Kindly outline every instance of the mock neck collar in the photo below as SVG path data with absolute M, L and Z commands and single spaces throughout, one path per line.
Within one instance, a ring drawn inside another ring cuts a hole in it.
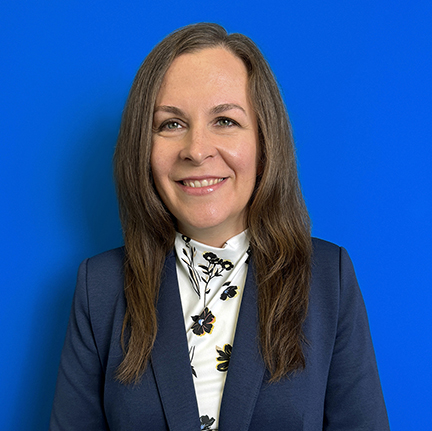
M 234 263 L 248 250 L 249 246 L 250 238 L 247 230 L 244 231 L 227 240 L 222 247 L 216 247 L 205 244 L 190 238 L 176 231 L 175 247 L 177 255 L 181 255 L 181 249 L 186 243 L 190 246 L 195 248 L 198 253 L 202 254 L 208 252 L 216 254 L 218 257 L 231 260 Z

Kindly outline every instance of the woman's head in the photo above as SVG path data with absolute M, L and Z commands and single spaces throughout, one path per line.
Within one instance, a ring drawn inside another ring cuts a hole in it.
M 261 346 L 264 360 L 274 381 L 305 364 L 302 348 L 302 323 L 306 315 L 310 274 L 311 244 L 309 220 L 298 181 L 292 136 L 288 118 L 277 84 L 269 67 L 260 51 L 250 39 L 240 34 L 228 34 L 221 26 L 214 24 L 198 24 L 185 27 L 166 37 L 152 50 L 139 69 L 131 89 L 123 116 L 115 157 L 115 172 L 125 244 L 125 294 L 127 305 L 122 335 L 126 355 L 118 370 L 118 376 L 121 381 L 128 382 L 138 379 L 146 364 L 155 340 L 158 325 L 155 307 L 167 252 L 173 249 L 176 224 L 196 228 L 199 221 L 186 218 L 178 212 L 178 204 L 173 205 L 162 181 L 175 172 L 174 180 L 186 181 L 191 188 L 189 174 L 177 176 L 171 152 L 168 170 L 157 156 L 161 156 L 164 135 L 166 128 L 180 134 L 189 127 L 190 118 L 168 118 L 169 127 L 155 110 L 172 103 L 161 88 L 165 84 L 165 89 L 175 87 L 179 70 L 177 66 L 181 65 L 180 72 L 187 73 L 188 56 L 204 58 L 208 54 L 226 54 L 238 67 L 239 85 L 245 87 L 240 93 L 240 103 L 228 101 L 244 110 L 249 128 L 240 123 L 243 132 L 253 131 L 235 142 L 235 145 L 247 143 L 246 171 L 236 177 L 250 178 L 249 186 L 244 189 L 243 196 L 229 214 L 245 218 L 244 227 L 248 227 L 258 290 Z M 214 118 L 206 124 L 222 126 L 222 130 L 230 130 L 232 112 L 227 112 L 223 101 L 212 105 L 210 112 L 224 111 L 222 123 Z M 215 175 L 229 176 L 241 167 L 241 156 L 234 165 L 224 157 L 228 170 L 226 174 L 223 169 Z M 178 150 L 177 156 L 200 167 L 196 157 Z M 203 123 L 195 111 L 186 109 L 192 118 L 192 126 Z M 221 155 L 222 146 L 211 147 Z M 178 103 L 183 105 L 189 97 L 184 96 Z M 125 336 L 130 328 L 126 349 Z M 215 62 L 216 57 L 212 55 L 207 60 Z M 217 137 L 231 139 L 232 134 Z M 206 138 L 217 139 L 210 133 Z M 204 134 L 205 126 L 199 130 Z
M 171 242 L 167 237 L 168 225 L 173 226 L 173 216 L 166 209 L 166 202 L 162 203 L 155 187 L 151 166 L 151 161 L 154 136 L 154 112 L 157 100 L 165 75 L 175 59 L 187 54 L 198 53 L 209 48 L 223 49 L 242 61 L 247 75 L 247 89 L 252 109 L 256 117 L 259 159 L 257 173 L 257 179 L 250 204 L 255 207 L 255 215 L 247 214 L 246 227 L 256 218 L 261 216 L 261 209 L 268 207 L 264 212 L 269 212 L 268 201 L 273 200 L 271 206 L 278 205 L 281 200 L 296 200 L 298 189 L 295 158 L 290 127 L 282 99 L 277 84 L 267 63 L 260 51 L 250 39 L 240 34 L 228 34 L 220 25 L 203 23 L 187 26 L 169 35 L 154 48 L 143 63 L 134 80 L 124 114 L 115 157 L 115 167 L 121 211 L 124 228 L 132 222 L 138 228 L 142 225 L 164 237 L 165 241 Z M 257 197 L 261 202 L 255 203 Z

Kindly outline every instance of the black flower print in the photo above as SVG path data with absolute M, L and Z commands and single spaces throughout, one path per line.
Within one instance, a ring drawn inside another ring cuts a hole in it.
M 207 265 L 199 264 L 197 265 L 201 272 L 196 268 L 194 260 L 197 252 L 195 247 L 191 243 L 191 238 L 184 235 L 181 235 L 182 239 L 186 248 L 181 249 L 184 255 L 181 259 L 187 266 L 189 274 L 189 279 L 194 290 L 200 299 L 201 295 L 200 283 L 204 282 L 204 305 L 206 305 L 206 296 L 210 291 L 209 284 L 212 279 L 216 277 L 221 277 L 223 271 L 231 271 L 234 267 L 233 263 L 229 260 L 219 258 L 215 253 L 208 251 L 203 253 L 203 258 L 208 262 Z M 234 287 L 228 293 L 227 291 L 225 298 L 235 296 L 235 289 Z
M 228 271 L 232 269 L 234 266 L 229 260 L 225 260 L 221 263 L 219 264 L 223 267 L 222 268 Z
M 252 252 L 251 247 L 249 247 L 246 252 L 248 255 L 248 256 L 245 262 L 247 264 L 249 264 Z
M 200 429 L 203 430 L 211 430 L 210 426 L 211 427 L 215 421 L 215 419 L 213 418 L 209 418 L 209 416 L 205 415 L 204 415 L 200 417 Z
M 237 291 L 238 287 L 236 286 L 230 286 L 230 281 L 227 282 L 222 285 L 222 286 L 226 287 L 225 288 L 222 293 L 220 297 L 220 299 L 224 301 L 228 298 L 232 298 L 236 296 L 238 292 Z
M 194 377 L 197 377 L 197 375 L 193 365 L 192 366 L 192 362 L 194 357 L 195 350 L 195 346 L 192 346 L 189 351 L 190 361 L 191 367 L 191 371 Z
M 208 261 L 208 265 L 198 265 L 204 275 L 201 279 L 205 284 L 204 289 L 204 299 L 210 291 L 209 286 L 208 288 L 210 282 L 213 278 L 222 276 L 223 270 L 230 271 L 234 266 L 231 261 L 227 260 L 220 259 L 215 253 L 209 252 L 203 253 L 203 258 Z
M 203 336 L 206 333 L 211 333 L 213 329 L 213 324 L 216 319 L 207 306 L 200 315 L 191 316 L 192 320 L 195 322 L 192 326 L 193 333 L 199 336 Z
M 189 251 L 189 255 L 185 248 L 182 249 L 183 253 L 187 259 L 183 258 L 182 257 L 182 261 L 186 263 L 187 267 L 188 267 L 189 277 L 192 287 L 200 299 L 199 275 L 195 267 L 194 262 L 194 258 L 196 255 L 196 251 L 195 247 L 191 247 L 189 243 L 190 243 L 190 238 L 183 235 L 182 234 L 182 238 L 186 246 Z
M 229 344 L 225 344 L 223 349 L 219 348 L 221 347 L 216 346 L 216 351 L 217 351 L 219 355 L 216 359 L 219 363 L 216 367 L 218 371 L 225 372 L 229 369 L 228 368 L 231 356 L 232 350 L 232 346 Z
M 203 258 L 213 264 L 218 263 L 219 259 L 220 260 L 217 256 L 217 255 L 211 252 L 207 252 L 203 254 Z

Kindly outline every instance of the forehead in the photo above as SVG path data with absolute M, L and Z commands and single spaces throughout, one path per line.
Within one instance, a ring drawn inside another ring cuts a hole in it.
M 165 75 L 157 98 L 157 103 L 167 103 L 166 98 L 171 99 L 189 97 L 211 97 L 222 99 L 227 97 L 242 98 L 245 100 L 248 98 L 248 76 L 246 68 L 242 60 L 224 48 L 206 48 L 201 50 L 183 54 L 176 58 L 171 65 Z

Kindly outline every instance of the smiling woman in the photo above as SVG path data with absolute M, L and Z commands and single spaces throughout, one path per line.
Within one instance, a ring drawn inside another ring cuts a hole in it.
M 388 430 L 388 424 L 364 306 L 351 262 L 344 248 L 310 237 L 309 220 L 298 182 L 291 127 L 276 81 L 261 52 L 249 38 L 240 34 L 229 34 L 217 24 L 195 24 L 179 30 L 163 39 L 146 58 L 134 81 L 123 116 L 115 157 L 115 170 L 125 246 L 88 259 L 81 265 L 58 377 L 50 430 L 136 430 L 241 430 L 285 429 L 294 430 Z

